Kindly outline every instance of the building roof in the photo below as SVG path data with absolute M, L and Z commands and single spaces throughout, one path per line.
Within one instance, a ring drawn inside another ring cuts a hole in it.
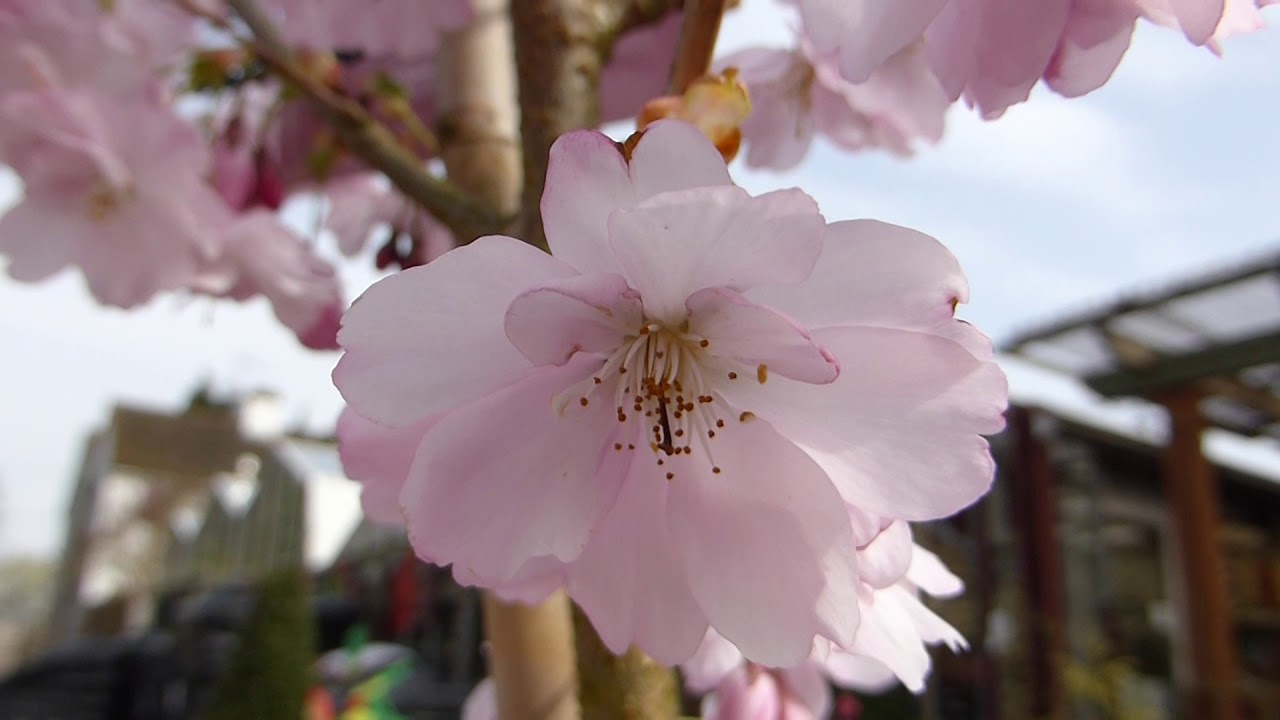
M 1153 289 L 1124 296 L 1113 302 L 1018 334 L 1002 346 L 1004 351 L 1074 376 L 1105 397 L 1136 397 L 1156 399 L 1163 393 L 1178 388 L 1194 387 L 1206 396 L 1200 408 L 1209 424 L 1249 436 L 1280 436 L 1280 248 L 1273 248 L 1246 261 Z

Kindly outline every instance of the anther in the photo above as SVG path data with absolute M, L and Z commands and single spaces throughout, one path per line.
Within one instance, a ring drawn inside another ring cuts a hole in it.
M 765 364 L 759 364 L 757 368 L 757 379 L 760 384 L 766 383 L 768 375 L 768 366 Z
M 754 413 L 748 411 L 746 412 L 742 412 L 739 417 L 739 422 L 746 422 L 749 420 L 754 419 Z
M 716 422 L 716 427 L 721 428 L 725 426 L 723 419 L 717 419 Z
M 580 405 L 584 407 L 588 406 L 589 402 L 588 398 L 586 397 L 581 397 L 580 400 Z
M 699 343 L 700 347 L 705 348 L 709 346 L 709 341 L 706 339 L 702 339 Z
M 671 481 L 674 477 L 674 473 L 670 472 L 666 472 L 666 479 Z
M 614 444 L 614 449 L 619 451 L 622 450 L 623 445 L 619 442 Z
M 597 385 L 601 384 L 603 380 L 599 377 L 593 377 L 593 383 Z
M 722 472 L 720 467 L 716 466 L 713 466 L 712 470 L 713 474 L 719 474 Z
M 731 371 L 728 374 L 728 378 L 731 380 L 736 380 L 738 376 L 739 375 L 735 372 Z M 623 369 L 619 372 L 624 372 L 625 370 Z

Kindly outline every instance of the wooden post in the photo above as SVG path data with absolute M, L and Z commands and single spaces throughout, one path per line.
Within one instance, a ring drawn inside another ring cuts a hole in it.
M 576 720 L 580 715 L 577 693 L 576 655 L 569 600 L 561 590 L 541 603 L 531 607 L 503 602 L 489 593 L 484 594 L 484 618 L 490 646 L 489 665 L 498 690 L 499 719 L 504 720 Z
M 1039 718 L 1059 718 L 1064 709 L 1061 674 L 1061 666 L 1065 656 L 1065 614 L 1061 547 L 1057 535 L 1058 510 L 1052 465 L 1046 449 L 1033 432 L 1034 410 L 1016 407 L 1011 413 L 1010 422 L 1015 442 L 1013 471 L 1009 490 L 1011 519 L 1017 530 L 1029 611 L 1028 646 L 1032 693 L 1030 715 Z
M 512 32 L 507 0 L 472 0 L 478 18 L 470 26 L 444 39 L 438 80 L 442 154 L 450 180 L 495 212 L 514 217 L 520 206 L 522 182 L 521 152 L 518 135 L 517 85 Z M 505 720 L 577 720 L 580 715 L 577 694 L 576 658 L 569 600 L 561 591 L 534 607 L 505 603 L 490 593 L 484 595 L 483 616 L 489 647 L 489 670 L 496 683 L 500 719 Z M 518 237 L 524 229 L 515 228 Z
M 1229 607 L 1220 531 L 1220 514 L 1217 481 L 1202 449 L 1202 434 L 1205 424 L 1199 410 L 1200 394 L 1192 388 L 1184 387 L 1166 392 L 1158 399 L 1168 412 L 1171 432 L 1164 460 L 1164 484 L 1184 582 L 1185 628 L 1188 634 L 1193 676 L 1185 697 L 1184 717 L 1207 720 L 1234 720 L 1237 670 L 1233 629 Z

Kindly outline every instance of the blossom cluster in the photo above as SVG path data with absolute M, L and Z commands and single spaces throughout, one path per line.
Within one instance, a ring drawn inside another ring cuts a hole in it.
M 915 141 L 939 141 L 947 109 L 960 98 L 988 119 L 998 118 L 1011 106 L 1026 100 L 1039 81 L 1067 98 L 1084 95 L 1106 84 L 1128 49 L 1136 24 L 1141 20 L 1181 31 L 1190 42 L 1219 52 L 1222 38 L 1262 28 L 1261 9 L 1277 0 L 1046 0 L 1042 2 L 1010 2 L 1006 0 L 781 0 L 798 11 L 798 36 L 795 49 L 750 48 L 719 59 L 719 68 L 737 67 L 759 109 L 743 127 L 748 165 L 783 170 L 799 164 L 816 135 L 849 152 L 875 147 L 900 155 L 909 154 Z

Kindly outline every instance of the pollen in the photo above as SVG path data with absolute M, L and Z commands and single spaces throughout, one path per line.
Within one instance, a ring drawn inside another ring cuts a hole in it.
M 689 331 L 688 322 L 670 326 L 646 320 L 622 340 L 596 373 L 558 396 L 555 404 L 563 413 L 565 404 L 587 407 L 590 400 L 607 402 L 612 399 L 617 421 L 626 424 L 637 433 L 641 446 L 648 444 L 657 466 L 668 466 L 659 471 L 673 478 L 675 473 L 665 472 L 674 463 L 672 457 L 692 458 L 695 444 L 700 446 L 699 459 L 706 458 L 707 468 L 718 468 L 714 459 L 715 428 L 724 428 L 726 411 L 718 405 L 716 392 L 708 362 L 710 341 Z M 614 451 L 622 451 L 623 442 L 615 442 Z M 732 371 L 728 376 L 735 380 L 738 374 Z M 717 375 L 716 381 L 723 382 L 724 375 Z M 627 444 L 628 449 L 635 450 L 635 444 Z

